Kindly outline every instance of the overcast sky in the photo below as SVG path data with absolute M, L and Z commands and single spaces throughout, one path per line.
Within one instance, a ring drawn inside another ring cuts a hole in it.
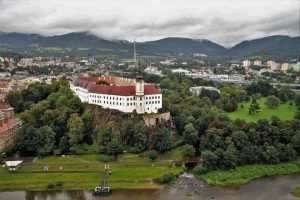
M 78 31 L 88 31 L 101 37 L 108 39 L 121 39 L 132 40 L 134 35 L 139 41 L 153 40 L 171 36 L 186 37 L 198 39 L 208 39 L 228 47 L 238 43 L 243 40 L 252 39 L 260 37 L 280 34 L 293 36 L 297 36 L 299 31 L 298 24 L 299 17 L 298 13 L 300 0 L 0 0 L 0 31 L 9 32 L 37 33 L 44 35 L 52 35 L 61 34 Z

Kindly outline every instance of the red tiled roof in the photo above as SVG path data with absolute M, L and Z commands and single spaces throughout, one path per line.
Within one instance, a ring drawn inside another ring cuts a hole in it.
M 0 103 L 0 110 L 3 110 L 12 108 L 9 103 Z
M 0 83 L 0 88 L 8 88 L 8 84 L 2 83 Z
M 9 119 L 7 121 L 3 122 L 1 126 L 0 127 L 0 134 L 5 132 L 7 130 L 19 124 L 20 122 L 21 124 L 21 122 L 13 118 Z
M 3 93 L 0 93 L 0 100 L 4 100 L 6 97 L 7 96 Z
M 130 96 L 134 96 L 135 94 L 135 86 L 115 86 L 99 85 L 95 84 L 88 90 L 90 93 L 107 94 L 111 95 Z M 144 85 L 144 93 L 145 95 L 160 94 L 160 90 L 154 86 L 152 85 Z
M 135 85 L 131 84 L 127 85 L 116 86 L 112 85 L 99 85 L 95 83 L 99 81 L 98 77 L 89 77 L 87 78 L 79 78 L 77 79 L 72 83 L 76 86 L 81 87 L 86 89 L 91 93 L 106 94 L 111 95 L 130 96 L 134 96 L 135 94 Z M 144 95 L 160 94 L 160 90 L 153 85 L 148 84 L 144 84 Z M 120 78 L 117 77 L 110 79 L 115 81 Z M 107 80 L 108 78 L 104 79 Z

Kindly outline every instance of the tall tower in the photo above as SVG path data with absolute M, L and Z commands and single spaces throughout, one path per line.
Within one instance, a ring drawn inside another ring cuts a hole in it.
M 134 41 L 134 60 L 136 67 L 136 81 L 135 86 L 136 104 L 136 111 L 138 114 L 142 114 L 145 113 L 145 107 L 144 98 L 145 100 L 144 93 L 144 84 L 143 77 L 141 71 L 140 64 L 136 59 L 136 49 L 135 38 Z

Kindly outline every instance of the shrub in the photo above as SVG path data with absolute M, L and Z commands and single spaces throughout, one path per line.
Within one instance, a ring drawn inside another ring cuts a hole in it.
M 203 165 L 199 164 L 193 169 L 193 173 L 198 174 L 196 175 L 201 175 L 207 173 L 208 171 Z
M 160 178 L 156 178 L 155 177 L 154 182 L 162 184 L 167 184 L 172 182 L 176 180 L 176 175 L 175 175 L 172 173 L 168 173 L 164 175 L 162 175 L 164 176 Z
M 51 183 L 52 184 L 48 184 L 47 187 L 47 189 L 54 189 L 55 187 L 55 185 Z
M 58 187 L 62 187 L 63 186 L 63 182 L 61 181 L 57 181 L 59 182 L 56 182 L 55 186 Z
M 148 158 L 152 161 L 156 160 L 158 156 L 158 153 L 154 150 L 150 150 L 148 153 Z
M 266 100 L 265 104 L 270 108 L 275 108 L 279 106 L 280 102 L 280 101 L 277 97 L 273 96 L 268 96 L 266 99 Z
M 98 156 L 100 162 L 110 162 L 115 160 L 116 159 L 115 156 L 103 154 L 100 154 L 99 157 Z
M 184 144 L 183 149 L 182 153 L 183 151 L 183 156 L 186 157 L 194 157 L 195 155 L 195 148 L 191 145 L 185 145 Z

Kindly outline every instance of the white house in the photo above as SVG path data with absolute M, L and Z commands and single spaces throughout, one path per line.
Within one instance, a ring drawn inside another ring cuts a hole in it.
M 249 68 L 251 65 L 251 61 L 249 60 L 245 60 L 243 61 L 243 65 L 245 68 Z

